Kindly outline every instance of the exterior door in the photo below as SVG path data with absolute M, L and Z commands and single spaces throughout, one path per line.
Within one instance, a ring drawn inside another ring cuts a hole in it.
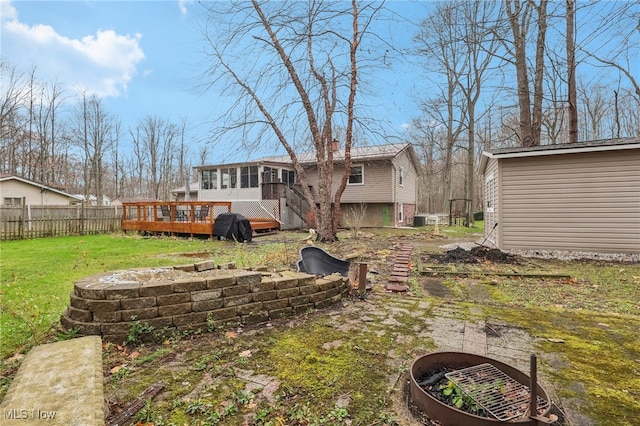
M 385 204 L 382 208 L 382 226 L 391 226 L 392 224 L 392 219 L 391 221 L 392 215 L 392 210 L 390 206 L 386 205 Z

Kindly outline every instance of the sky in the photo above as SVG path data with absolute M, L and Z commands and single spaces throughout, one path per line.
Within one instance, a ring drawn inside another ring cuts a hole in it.
M 114 113 L 122 122 L 124 131 L 135 126 L 143 117 L 156 116 L 178 123 L 186 118 L 187 140 L 195 147 L 206 142 L 209 128 L 207 121 L 215 112 L 215 93 L 202 93 L 195 83 L 201 72 L 202 39 L 193 20 L 199 6 L 191 0 L 137 1 L 54 1 L 1 0 L 1 17 L 0 50 L 3 60 L 24 70 L 36 66 L 36 75 L 43 81 L 56 82 L 70 94 L 82 91 L 100 96 L 109 112 Z M 412 118 L 421 114 L 411 93 L 415 92 L 416 80 L 405 67 L 399 73 L 382 75 L 380 91 L 385 93 L 385 102 L 379 104 L 377 114 L 384 117 L 393 131 L 401 133 Z M 394 42 L 408 45 L 421 18 L 427 15 L 425 6 L 416 1 L 390 2 L 399 12 L 415 22 L 416 26 L 403 24 L 389 30 Z M 216 157 L 233 160 L 223 145 L 209 153 L 209 162 L 218 162 Z M 270 150 L 263 155 L 284 154 Z M 236 160 L 246 160 L 237 152 Z M 193 148 L 190 153 L 195 156 L 198 150 Z

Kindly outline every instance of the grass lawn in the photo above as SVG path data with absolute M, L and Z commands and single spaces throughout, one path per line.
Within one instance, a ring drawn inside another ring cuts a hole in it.
M 464 313 L 461 322 L 476 317 L 486 320 L 496 319 L 524 330 L 536 340 L 536 350 L 555 362 L 541 364 L 541 372 L 552 382 L 559 396 L 596 424 L 631 425 L 640 417 L 640 348 L 637 343 L 640 320 L 640 265 L 589 261 L 526 260 L 522 265 L 491 263 L 450 266 L 468 273 L 442 277 L 449 294 L 435 297 L 426 290 L 424 274 L 412 273 L 410 294 L 388 294 L 382 289 L 397 249 L 404 243 L 412 243 L 415 265 L 422 267 L 441 246 L 457 239 L 481 240 L 482 222 L 478 228 L 440 227 L 440 236 L 433 236 L 433 228 L 363 230 L 357 235 L 344 231 L 336 244 L 319 245 L 340 258 L 355 253 L 367 259 L 376 281 L 368 300 L 346 300 L 343 306 L 251 327 L 235 324 L 223 329 L 200 330 L 162 335 L 149 340 L 143 335 L 129 347 L 116 342 L 104 344 L 105 395 L 112 410 L 120 410 L 161 378 L 166 388 L 139 412 L 135 421 L 165 425 L 401 425 L 410 424 L 402 415 L 403 397 L 399 388 L 413 358 L 437 348 L 427 332 L 437 307 L 454 307 Z M 294 265 L 305 233 L 284 233 L 258 238 L 251 244 L 113 235 L 57 238 L 2 243 L 0 250 L 2 306 L 0 398 L 4 395 L 24 353 L 35 344 L 57 339 L 55 325 L 67 304 L 74 281 L 94 273 L 132 267 L 176 265 L 212 258 L 216 263 L 235 261 L 238 266 L 267 266 L 271 271 Z M 491 275 L 486 272 L 515 272 L 532 269 L 572 275 L 570 279 Z
M 35 344 L 41 343 L 55 334 L 53 330 L 69 301 L 69 295 L 76 280 L 96 273 L 134 267 L 159 266 L 192 263 L 183 253 L 201 253 L 201 257 L 209 257 L 212 252 L 216 252 L 216 262 L 235 261 L 240 267 L 258 263 L 268 263 L 270 257 L 275 257 L 266 247 L 258 247 L 249 254 L 238 247 L 217 241 L 170 238 L 145 238 L 120 234 L 108 235 L 91 235 L 2 242 L 0 246 L 0 359 L 25 351 Z

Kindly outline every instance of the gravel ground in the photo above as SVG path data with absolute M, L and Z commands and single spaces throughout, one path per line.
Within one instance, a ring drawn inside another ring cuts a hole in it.
M 583 252 L 575 251 L 541 250 L 510 250 L 505 252 L 507 253 L 525 257 L 564 260 L 577 260 L 581 259 L 613 262 L 640 263 L 640 254 L 612 253 Z M 440 247 L 448 251 L 460 247 L 466 250 L 469 250 L 479 245 L 479 242 L 459 242 L 440 246 Z

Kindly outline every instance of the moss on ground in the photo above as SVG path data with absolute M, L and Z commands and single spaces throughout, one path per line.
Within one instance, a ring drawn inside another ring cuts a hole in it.
M 430 312 L 419 298 L 403 298 L 401 303 L 392 303 L 388 306 L 376 304 L 378 320 L 361 321 L 359 310 L 314 312 L 298 318 L 278 320 L 275 327 L 263 326 L 245 330 L 241 328 L 190 337 L 182 335 L 179 339 L 167 340 L 164 344 L 143 346 L 136 358 L 145 360 L 133 367 L 125 349 L 110 351 L 105 362 L 106 376 L 111 377 L 107 392 L 109 401 L 131 401 L 138 397 L 146 387 L 162 378 L 166 388 L 139 415 L 153 420 L 156 426 L 175 424 L 276 425 L 349 424 L 394 424 L 393 413 L 389 399 L 390 379 L 401 375 L 416 355 L 416 349 L 427 352 L 434 344 L 417 333 L 427 324 Z M 279 382 L 271 404 L 262 399 L 263 386 L 248 387 L 247 373 Z M 125 364 L 130 368 L 128 374 L 115 378 L 118 373 L 111 373 L 113 367 Z M 423 315 L 414 315 L 420 303 Z

